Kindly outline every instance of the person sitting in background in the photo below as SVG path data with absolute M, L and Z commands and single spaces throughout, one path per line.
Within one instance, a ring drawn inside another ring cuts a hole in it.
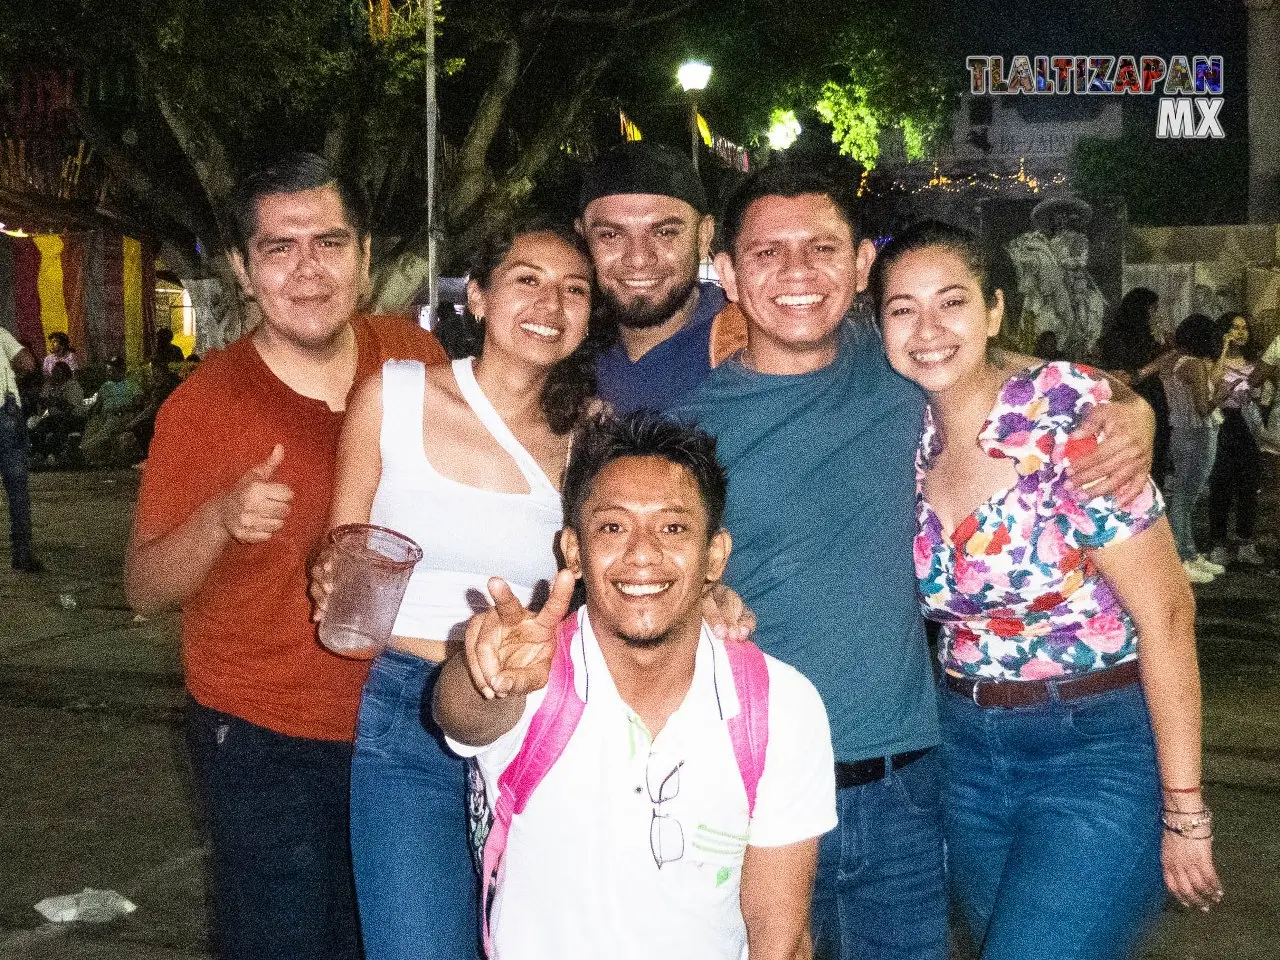
M 17 396 L 24 422 L 39 413 L 41 393 L 43 389 L 45 379 L 41 364 L 33 360 L 38 355 L 30 340 L 24 338 L 16 342 L 31 360 L 20 373 L 15 372 Z
M 108 362 L 108 379 L 99 387 L 80 446 L 80 453 L 87 464 L 94 466 L 111 466 L 129 458 L 128 452 L 119 450 L 119 440 L 135 414 L 141 394 L 140 387 L 127 378 L 125 362 L 121 356 L 113 356 Z
M 155 348 L 153 354 L 153 362 L 167 363 L 183 363 L 186 358 L 181 349 L 173 343 L 174 335 L 172 329 L 165 327 L 155 330 Z
M 30 426 L 30 440 L 33 459 L 36 466 L 56 466 L 66 463 L 70 439 L 83 429 L 87 415 L 83 390 L 73 370 L 66 362 L 55 362 L 41 395 L 39 412 Z
M 66 363 L 73 372 L 79 367 L 78 357 L 71 345 L 68 335 L 64 332 L 56 331 L 48 335 L 49 350 L 42 363 L 42 369 L 45 377 L 51 377 L 54 366 L 58 362 Z
M 146 459 L 154 433 L 156 417 L 165 400 L 182 381 L 182 376 L 157 354 L 151 361 L 146 387 L 142 397 L 141 407 L 124 428 L 135 440 L 142 459 Z M 183 361 L 184 365 L 191 364 L 191 357 Z M 184 366 L 184 371 L 191 368 Z
M 1223 343 L 1217 335 L 1214 321 L 1204 314 L 1192 314 L 1179 325 L 1174 334 L 1174 345 L 1179 355 L 1161 376 L 1169 405 L 1171 429 L 1170 444 L 1170 474 L 1164 487 L 1170 524 L 1183 565 L 1192 583 L 1206 583 L 1226 571 L 1224 567 L 1209 560 L 1199 552 L 1194 536 L 1193 513 L 1213 468 L 1218 440 L 1218 422 L 1213 413 L 1226 396 L 1223 378 L 1229 344 Z

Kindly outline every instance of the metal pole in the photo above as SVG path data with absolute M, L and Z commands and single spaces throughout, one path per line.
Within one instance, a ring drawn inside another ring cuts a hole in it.
M 419 321 L 428 329 L 434 329 L 438 320 L 438 264 L 437 241 L 438 228 L 436 208 L 437 148 L 437 129 L 438 111 L 436 93 L 436 75 L 434 25 L 436 0 L 425 0 L 429 11 L 426 24 L 425 47 L 426 66 L 425 71 L 426 144 L 427 154 L 427 211 L 428 245 L 428 274 L 427 278 L 428 302 L 425 314 Z
M 698 112 L 697 107 L 697 96 L 696 91 L 688 91 L 691 138 L 691 155 L 692 163 L 695 173 L 700 173 L 699 166 L 699 152 L 698 148 L 699 138 L 699 133 L 697 121 Z

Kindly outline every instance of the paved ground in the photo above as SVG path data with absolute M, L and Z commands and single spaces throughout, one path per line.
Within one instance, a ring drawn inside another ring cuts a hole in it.
M 50 570 L 39 578 L 0 569 L 0 775 L 7 781 L 0 791 L 0 960 L 188 960 L 208 957 L 203 896 L 204 859 L 192 811 L 187 770 L 179 746 L 181 691 L 175 621 L 168 617 L 140 623 L 124 604 L 119 573 L 137 474 L 123 473 L 38 474 L 33 494 L 39 549 Z M 1235 573 L 1200 591 L 1201 647 L 1206 693 L 1207 783 L 1217 814 L 1220 864 L 1228 892 L 1222 908 L 1207 917 L 1168 910 L 1144 955 L 1163 960 L 1258 960 L 1280 956 L 1280 581 L 1258 573 Z M 105 925 L 47 925 L 31 907 L 42 898 L 89 887 L 120 890 L 139 906 L 135 914 Z

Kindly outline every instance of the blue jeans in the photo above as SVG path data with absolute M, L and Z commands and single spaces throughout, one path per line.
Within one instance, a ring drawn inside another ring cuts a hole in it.
M 1214 465 L 1217 441 L 1217 429 L 1211 425 L 1189 429 L 1176 428 L 1172 431 L 1170 445 L 1170 463 L 1172 471 L 1164 487 L 1168 516 L 1179 555 L 1184 560 L 1193 559 L 1198 552 L 1194 536 L 1193 514 L 1196 504 L 1204 491 Z
M 187 741 L 211 839 L 211 885 L 216 956 L 224 960 L 358 960 L 360 955 L 349 849 L 347 809 L 351 748 L 349 744 L 290 737 L 187 700 Z
M 940 694 L 943 744 L 945 826 L 952 886 L 956 903 L 985 960 L 1037 960 L 1050 955 L 1057 960 L 1100 960 L 1128 957 L 1165 899 L 1161 865 L 1160 791 L 1150 719 L 1139 683 L 1071 702 L 1013 709 L 977 707 L 970 699 L 943 688 Z
M 7 394 L 0 406 L 0 473 L 9 507 L 11 547 L 15 560 L 31 549 L 31 524 L 25 420 L 19 403 L 12 394 Z
M 837 796 L 838 826 L 821 838 L 812 920 L 816 959 L 829 960 L 946 960 L 948 945 L 947 908 L 939 794 L 939 764 L 936 749 L 878 782 L 839 790 Z
M 420 720 L 420 704 L 433 687 L 440 665 L 390 649 L 376 658 L 363 692 L 352 771 L 351 802 L 351 838 L 366 960 L 474 960 L 478 954 L 478 880 L 468 852 L 465 762 L 447 751 L 438 728 L 428 731 Z

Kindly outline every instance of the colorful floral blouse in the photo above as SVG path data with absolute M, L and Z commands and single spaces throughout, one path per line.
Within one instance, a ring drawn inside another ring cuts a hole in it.
M 924 615 L 942 624 L 941 659 L 946 670 L 965 675 L 1009 679 L 1038 679 L 1108 667 L 1137 657 L 1137 638 L 1133 621 L 1095 567 L 1088 551 L 1127 539 L 1152 525 L 1164 511 L 1160 496 L 1152 482 L 1135 501 L 1124 507 L 1108 496 L 1078 503 L 1065 486 L 1064 460 L 1079 451 L 1068 437 L 1095 405 L 1110 398 L 1110 384 L 1093 369 L 1054 361 L 1015 374 L 1004 385 L 977 441 L 992 456 L 1014 459 L 1019 481 L 978 506 L 949 537 L 923 493 L 924 472 L 941 447 L 931 417 L 927 417 L 917 457 L 917 532 L 914 557 Z

